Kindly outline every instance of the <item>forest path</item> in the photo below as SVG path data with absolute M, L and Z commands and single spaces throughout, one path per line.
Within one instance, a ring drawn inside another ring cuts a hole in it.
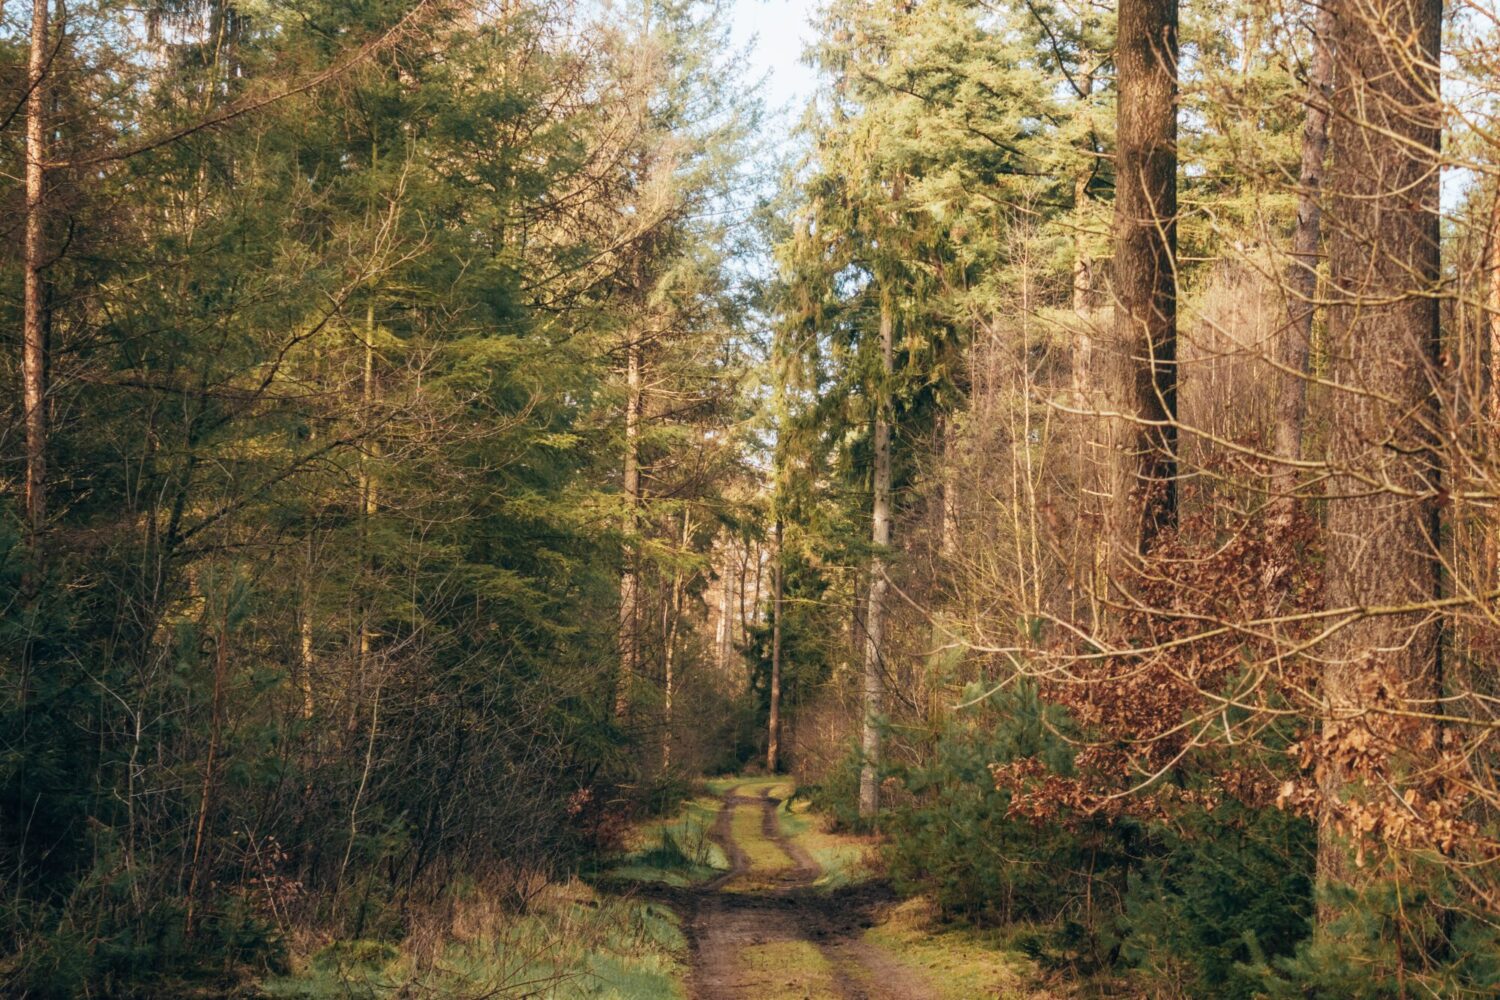
M 926 976 L 862 935 L 896 899 L 887 886 L 874 881 L 838 886 L 819 885 L 824 869 L 798 839 L 783 832 L 777 793 L 790 785 L 771 780 L 742 783 L 726 791 L 711 834 L 724 850 L 732 868 L 702 888 L 687 922 L 692 949 L 691 995 L 700 1000 L 938 1000 L 943 994 Z

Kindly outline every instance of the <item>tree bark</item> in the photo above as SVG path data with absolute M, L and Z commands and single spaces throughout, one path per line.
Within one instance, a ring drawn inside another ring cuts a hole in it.
M 638 604 L 639 577 L 635 559 L 635 538 L 638 528 L 639 486 L 639 428 L 642 400 L 642 350 L 638 340 L 632 339 L 627 346 L 624 456 L 623 461 L 623 499 L 622 532 L 625 546 L 620 589 L 620 667 L 616 681 L 613 711 L 616 719 L 624 718 L 629 706 L 630 689 L 639 667 Z
M 664 637 L 663 670 L 663 728 L 661 750 L 662 767 L 665 772 L 671 767 L 673 728 L 673 703 L 675 691 L 675 652 L 681 624 L 684 586 L 683 572 L 680 567 L 674 571 L 670 603 L 670 621 Z M 682 526 L 680 556 L 686 553 L 691 537 L 691 517 L 689 511 L 685 509 L 682 516 Z
M 727 675 L 730 643 L 729 628 L 732 600 L 731 592 L 730 551 L 727 544 L 720 549 L 719 566 L 719 579 L 720 587 L 718 617 L 715 636 L 716 664 L 721 676 Z
M 1302 138 L 1296 227 L 1284 282 L 1287 305 L 1286 327 L 1276 344 L 1282 386 L 1275 420 L 1275 446 L 1277 455 L 1289 463 L 1274 467 L 1271 486 L 1277 510 L 1288 517 L 1296 505 L 1297 468 L 1290 463 L 1302 458 L 1302 433 L 1306 415 L 1307 377 L 1321 238 L 1322 186 L 1328 141 L 1329 100 L 1334 71 L 1332 6 L 1320 3 L 1310 30 L 1313 48 L 1307 79 L 1307 108 Z
M 1489 238 L 1488 340 L 1488 375 L 1489 383 L 1488 404 L 1489 416 L 1494 426 L 1500 429 L 1500 189 L 1496 190 L 1492 207 L 1491 226 Z
M 1430 600 L 1440 593 L 1437 527 L 1440 466 L 1435 450 L 1438 388 L 1439 188 L 1438 154 L 1442 113 L 1438 71 L 1441 25 L 1441 0 L 1336 0 L 1333 17 L 1333 43 L 1337 66 L 1329 175 L 1329 378 L 1336 387 L 1330 420 L 1325 586 L 1328 606 L 1396 605 Z M 1403 774 L 1434 750 L 1438 734 L 1434 725 L 1369 711 L 1386 707 L 1431 711 L 1441 675 L 1439 632 L 1428 615 L 1366 617 L 1335 632 L 1323 652 L 1324 756 L 1320 771 L 1323 810 L 1319 833 L 1318 876 L 1323 887 L 1358 879 L 1340 824 L 1363 783 L 1380 799 L 1403 782 Z M 1355 733 L 1374 755 L 1338 752 Z M 1334 914 L 1326 897 L 1319 914 L 1324 923 Z
M 364 426 L 358 469 L 360 543 L 362 573 L 368 575 L 371 571 L 371 558 L 369 550 L 369 523 L 377 511 L 378 501 L 373 472 L 370 466 L 370 454 L 377 446 L 369 430 L 374 424 L 373 404 L 375 397 L 375 353 L 373 343 L 375 335 L 375 292 L 373 289 L 366 309 L 361 385 L 361 416 Z M 361 693 L 369 677 L 372 647 L 371 606 L 366 602 L 360 609 L 358 628 L 358 685 Z M 357 724 L 357 698 L 351 703 L 350 730 Z
M 1090 200 L 1089 185 L 1095 170 L 1094 142 L 1085 140 L 1080 151 L 1084 155 L 1074 179 L 1074 212 L 1072 284 L 1072 308 L 1075 320 L 1072 347 L 1072 384 L 1075 405 L 1082 409 L 1086 404 L 1091 378 L 1093 339 L 1088 319 L 1092 296 L 1093 262 L 1089 257 L 1084 215 L 1085 207 Z M 1090 106 L 1094 85 L 1094 72 L 1090 70 L 1081 76 L 1077 85 L 1080 99 L 1086 113 L 1091 114 Z M 1090 60 L 1093 54 L 1086 51 L 1079 54 L 1080 61 Z
M 1112 580 L 1119 581 L 1132 556 L 1147 551 L 1158 532 L 1174 523 L 1176 504 L 1176 194 L 1177 0 L 1122 0 L 1118 14 L 1118 103 L 1113 271 L 1117 376 L 1112 382 L 1113 408 L 1120 413 L 1111 507 Z
M 773 568 L 771 668 L 769 706 L 767 757 L 767 772 L 773 775 L 777 772 L 780 762 L 780 728 L 783 609 L 784 584 L 783 539 L 784 529 L 782 519 L 778 514 L 774 527 L 774 559 Z
M 29 92 L 26 99 L 25 172 L 26 215 L 23 245 L 23 297 L 22 376 L 26 443 L 25 500 L 29 553 L 27 590 L 34 589 L 44 565 L 42 538 L 47 516 L 46 470 L 48 443 L 46 400 L 46 338 L 44 269 L 45 217 L 44 213 L 46 142 L 48 15 L 47 0 L 33 0 L 28 75 Z
M 872 554 L 865 632 L 863 682 L 862 766 L 860 776 L 859 815 L 867 819 L 873 818 L 879 810 L 879 770 L 881 755 L 880 719 L 883 713 L 884 690 L 883 663 L 886 598 L 888 587 L 885 552 L 890 543 L 891 435 L 889 420 L 889 383 L 893 368 L 893 310 L 889 291 L 882 290 L 880 324 L 881 376 L 883 384 L 875 395 L 877 401 L 874 422 L 873 457 Z

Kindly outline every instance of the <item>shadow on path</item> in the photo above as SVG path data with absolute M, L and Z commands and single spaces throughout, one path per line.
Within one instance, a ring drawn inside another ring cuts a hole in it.
M 695 889 L 650 893 L 681 912 L 693 954 L 690 994 L 698 1000 L 769 1000 L 795 997 L 816 1000 L 926 1000 L 937 996 L 926 979 L 879 947 L 862 939 L 862 932 L 876 923 L 882 911 L 896 900 L 886 883 L 877 881 L 830 889 L 814 885 L 822 873 L 817 861 L 799 844 L 781 833 L 777 809 L 781 800 L 769 795 L 769 786 L 759 795 L 742 795 L 737 788 L 726 794 L 711 833 L 730 861 L 730 871 Z M 734 834 L 757 825 L 734 822 L 740 810 L 759 810 L 759 844 L 741 845 Z M 788 864 L 768 872 L 752 863 L 752 856 L 767 857 L 769 845 L 778 850 Z

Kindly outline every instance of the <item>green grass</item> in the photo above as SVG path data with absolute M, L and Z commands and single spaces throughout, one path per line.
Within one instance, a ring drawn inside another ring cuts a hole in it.
M 821 868 L 821 874 L 814 884 L 824 889 L 834 889 L 859 883 L 870 878 L 876 872 L 872 862 L 873 844 L 866 839 L 823 831 L 819 820 L 811 814 L 810 804 L 804 801 L 784 801 L 778 812 L 778 818 L 783 835 L 803 848 Z
M 921 973 L 938 991 L 943 1000 L 970 1000 L 975 997 L 995 997 L 1001 1000 L 1021 1000 L 1039 995 L 1027 986 L 1034 975 L 1032 964 L 1025 956 L 1007 949 L 998 936 L 964 928 L 938 925 L 924 900 L 914 899 L 901 904 L 881 923 L 865 932 L 864 939 L 880 947 L 899 962 Z
M 641 882 L 655 882 L 682 887 L 708 880 L 729 869 L 729 864 L 723 850 L 708 836 L 720 807 L 718 798 L 701 797 L 688 802 L 676 816 L 641 825 L 632 838 L 630 852 L 607 872 L 612 878 Z
M 738 776 L 722 776 L 720 777 L 706 779 L 703 783 L 708 792 L 715 796 L 722 796 L 745 784 L 748 779 Z
M 792 867 L 792 861 L 777 843 L 763 834 L 763 814 L 759 806 L 743 804 L 736 808 L 731 821 L 731 831 L 735 842 L 745 855 L 750 869 L 736 881 L 736 888 L 743 888 L 743 884 L 759 884 L 775 878 Z
M 787 940 L 747 946 L 736 957 L 737 962 L 756 984 L 755 996 L 764 1000 L 835 1000 L 842 996 L 829 964 L 815 945 L 805 940 Z
M 460 907 L 451 927 L 443 929 L 444 943 L 430 962 L 419 962 L 410 943 L 402 947 L 370 941 L 335 942 L 299 963 L 295 973 L 263 984 L 262 995 L 279 1000 L 374 1000 L 395 995 L 463 1000 L 494 995 L 527 995 L 562 1000 L 671 1000 L 682 996 L 684 940 L 676 915 L 660 905 L 593 895 L 584 884 L 577 882 L 555 887 L 525 915 L 509 913 L 478 899 Z

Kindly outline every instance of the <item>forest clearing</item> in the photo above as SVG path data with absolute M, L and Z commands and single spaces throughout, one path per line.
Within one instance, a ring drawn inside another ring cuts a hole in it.
M 9 0 L 0 6 L 0 378 L 0 996 L 26 1000 L 1125 999 L 1403 1000 L 1500 997 L 1500 16 L 1489 0 Z

